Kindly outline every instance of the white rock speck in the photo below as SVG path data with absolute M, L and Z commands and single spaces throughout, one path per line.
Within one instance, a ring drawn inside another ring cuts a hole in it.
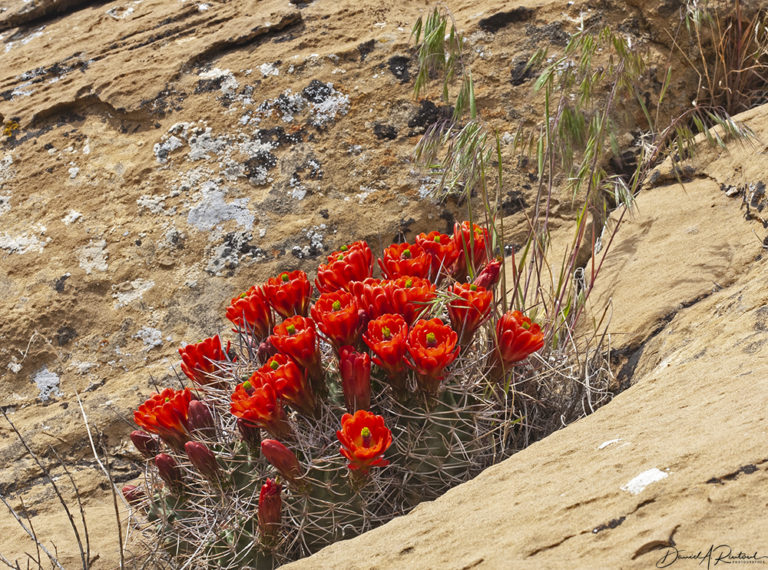
M 61 396 L 61 393 L 59 389 L 60 381 L 60 377 L 56 374 L 48 370 L 47 366 L 44 366 L 33 376 L 32 380 L 37 386 L 39 390 L 39 397 L 41 401 L 48 401 L 53 396 Z
M 633 495 L 636 495 L 643 491 L 647 486 L 653 483 L 664 479 L 668 477 L 668 473 L 662 471 L 657 468 L 652 468 L 641 473 L 620 488 L 621 490 L 626 491 Z

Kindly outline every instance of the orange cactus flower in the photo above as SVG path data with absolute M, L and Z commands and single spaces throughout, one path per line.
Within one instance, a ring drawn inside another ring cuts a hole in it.
M 394 378 L 401 376 L 405 370 L 404 357 L 407 347 L 408 326 L 405 320 L 401 315 L 393 314 L 386 314 L 369 322 L 366 333 L 362 336 L 364 341 L 374 354 L 372 360 L 379 366 L 386 370 Z
M 266 363 L 249 379 L 252 385 L 258 386 L 267 381 L 272 384 L 278 396 L 288 402 L 297 410 L 306 415 L 313 415 L 315 408 L 315 400 L 312 389 L 306 375 L 290 357 L 283 353 L 277 353 L 268 359 Z
M 428 280 L 416 277 L 405 276 L 391 281 L 389 290 L 393 308 L 404 317 L 407 323 L 411 324 L 416 321 L 423 312 L 427 309 L 429 304 L 436 298 L 436 286 Z
M 500 318 L 496 325 L 496 332 L 497 354 L 505 366 L 512 365 L 523 360 L 544 346 L 544 336 L 539 325 L 533 322 L 519 311 L 509 311 Z
M 264 429 L 277 438 L 290 437 L 291 431 L 284 409 L 272 384 L 268 379 L 256 387 L 250 380 L 238 385 L 231 397 L 230 410 L 232 414 L 254 426 Z
M 354 296 L 346 291 L 337 291 L 328 293 L 323 293 L 313 305 L 311 311 L 312 317 L 325 337 L 338 349 L 343 345 L 356 344 L 359 334 L 359 318 L 357 302 Z
M 384 314 L 396 312 L 392 306 L 389 290 L 389 281 L 370 278 L 360 281 L 349 282 L 348 289 L 355 298 L 358 308 L 365 312 L 365 318 L 369 320 L 377 318 Z
M 339 369 L 342 381 L 342 389 L 344 394 L 347 410 L 353 413 L 361 409 L 370 409 L 371 387 L 370 379 L 371 367 L 371 357 L 366 353 L 357 353 L 352 346 L 344 346 L 340 349 L 339 360 Z
M 373 266 L 373 255 L 367 243 L 363 241 L 358 241 L 346 246 L 328 256 L 328 263 L 319 265 L 315 283 L 318 290 L 322 293 L 330 292 L 347 288 L 348 283 L 355 281 L 361 281 L 372 276 Z
M 342 446 L 340 450 L 341 454 L 349 460 L 348 468 L 357 471 L 362 474 L 367 474 L 370 468 L 376 466 L 384 467 L 390 463 L 382 457 L 393 441 L 391 431 L 386 427 L 383 417 L 374 414 L 365 410 L 358 410 L 354 415 L 344 414 L 341 421 L 342 430 L 337 431 L 337 437 Z
M 182 360 L 181 368 L 185 375 L 198 384 L 203 385 L 218 383 L 218 379 L 211 377 L 219 368 L 218 363 L 229 361 L 228 353 L 232 344 L 228 343 L 225 351 L 223 348 L 219 336 L 215 335 L 198 343 L 190 344 L 178 349 Z
M 268 335 L 273 325 L 272 311 L 265 297 L 261 288 L 257 286 L 253 286 L 237 297 L 233 298 L 229 306 L 226 310 L 226 318 L 232 322 L 238 329 L 248 329 L 253 331 L 253 335 L 258 338 L 262 338 Z
M 460 344 L 465 345 L 469 342 L 477 329 L 490 315 L 491 304 L 493 299 L 493 291 L 487 291 L 484 287 L 468 283 L 456 283 L 447 291 L 454 296 L 448 303 L 447 308 L 452 327 L 460 333 Z
M 476 270 L 480 268 L 486 261 L 487 257 L 486 246 L 490 241 L 487 229 L 481 227 L 475 224 L 470 225 L 469 221 L 465 221 L 460 224 L 455 223 L 454 227 L 453 240 L 458 253 L 457 261 L 453 273 L 454 277 L 459 281 L 463 281 L 467 274 L 470 264 Z
M 398 244 L 393 244 L 384 250 L 383 256 L 378 262 L 384 276 L 389 279 L 393 279 L 403 276 L 414 276 L 422 278 L 426 278 L 429 276 L 431 267 L 431 257 L 417 244 L 400 243 Z
M 154 394 L 140 406 L 134 413 L 134 420 L 136 424 L 143 428 L 148 432 L 156 434 L 170 446 L 177 450 L 183 450 L 184 444 L 190 439 L 188 422 L 189 406 L 192 399 L 192 393 L 189 388 L 176 391 L 168 387 L 158 394 Z
M 435 318 L 430 320 L 419 320 L 412 328 L 408 337 L 407 348 L 412 360 L 409 364 L 416 372 L 419 385 L 422 390 L 428 393 L 433 394 L 437 392 L 440 382 L 444 377 L 444 370 L 458 355 L 459 350 L 457 333 L 439 319 Z
M 297 270 L 292 272 L 283 272 L 279 276 L 268 279 L 263 288 L 264 296 L 271 307 L 280 315 L 286 319 L 294 315 L 307 316 L 311 292 L 311 285 L 305 271 Z
M 319 365 L 319 355 L 316 336 L 315 325 L 311 319 L 298 315 L 285 320 L 274 327 L 273 332 L 269 339 L 277 350 L 292 357 L 297 363 L 306 369 Z
M 430 257 L 431 265 L 429 278 L 434 282 L 438 282 L 441 276 L 449 274 L 459 254 L 459 250 L 456 247 L 453 237 L 436 231 L 433 231 L 427 234 L 422 233 L 417 236 L 415 241 Z

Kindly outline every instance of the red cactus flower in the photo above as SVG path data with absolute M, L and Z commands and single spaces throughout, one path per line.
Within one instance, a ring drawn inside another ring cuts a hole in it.
M 178 494 L 183 491 L 183 476 L 181 468 L 173 457 L 162 452 L 155 457 L 155 464 L 158 470 L 159 475 L 166 485 L 171 493 Z
M 465 221 L 460 224 L 455 223 L 454 228 L 453 238 L 455 246 L 458 252 L 458 257 L 453 273 L 454 277 L 459 281 L 463 281 L 468 272 L 470 264 L 475 269 L 479 269 L 485 262 L 487 258 L 486 245 L 490 243 L 489 235 L 487 230 L 475 224 L 470 225 L 469 221 Z
M 192 464 L 200 473 L 204 478 L 211 482 L 217 483 L 220 469 L 214 454 L 205 444 L 197 441 L 190 441 L 185 444 L 184 448 L 188 458 Z
M 155 457 L 160 451 L 160 444 L 158 440 L 145 431 L 139 430 L 133 430 L 129 437 L 138 451 L 147 459 Z
M 315 283 L 318 290 L 322 293 L 330 292 L 346 288 L 348 283 L 355 281 L 361 281 L 371 276 L 373 268 L 373 255 L 367 243 L 363 241 L 359 241 L 344 247 L 328 256 L 328 263 L 319 266 Z
M 344 414 L 341 421 L 342 430 L 337 431 L 337 437 L 342 446 L 340 450 L 341 454 L 349 460 L 348 468 L 357 471 L 362 474 L 368 473 L 370 467 L 379 466 L 383 467 L 389 464 L 382 456 L 392 443 L 391 431 L 386 427 L 383 417 L 364 410 L 358 410 L 354 415 Z
M 291 435 L 291 429 L 282 405 L 271 382 L 267 381 L 258 386 L 254 386 L 249 380 L 238 385 L 231 397 L 230 411 L 235 416 L 244 420 L 252 425 L 266 430 L 274 436 L 283 438 Z
M 305 271 L 297 270 L 292 272 L 283 272 L 279 276 L 270 278 L 263 287 L 264 296 L 275 311 L 285 319 L 295 315 L 307 316 L 311 292 L 311 285 Z
M 328 293 L 323 293 L 313 305 L 311 311 L 312 317 L 325 337 L 338 349 L 342 346 L 350 344 L 356 344 L 359 333 L 359 317 L 357 303 L 354 296 L 346 291 L 336 291 Z
M 499 279 L 502 261 L 502 258 L 498 257 L 486 263 L 486 265 L 473 281 L 474 284 L 490 290 L 495 286 Z
M 189 405 L 192 399 L 192 394 L 189 388 L 176 391 L 168 387 L 159 394 L 155 394 L 141 405 L 134 413 L 134 422 L 148 432 L 156 434 L 174 449 L 181 450 L 183 446 L 189 439 L 189 428 L 188 421 Z
M 363 340 L 375 355 L 372 359 L 379 366 L 385 369 L 393 377 L 401 376 L 405 369 L 404 362 L 404 357 L 407 347 L 408 326 L 405 320 L 401 315 L 393 314 L 386 314 L 369 322 L 366 334 L 363 335 Z
M 220 368 L 216 363 L 229 362 L 228 354 L 231 345 L 228 341 L 226 350 L 223 349 L 219 336 L 215 335 L 195 344 L 190 344 L 178 349 L 182 359 L 181 369 L 190 379 L 198 384 L 203 385 L 219 382 L 210 376 Z
M 544 336 L 539 325 L 533 322 L 519 311 L 509 311 L 500 318 L 496 325 L 496 332 L 497 354 L 505 366 L 511 365 L 522 360 L 543 347 L 544 343 Z
M 273 333 L 269 338 L 270 342 L 281 352 L 290 356 L 300 365 L 308 369 L 318 365 L 319 361 L 319 355 L 316 338 L 315 325 L 311 319 L 297 315 L 286 320 L 274 327 Z
M 493 298 L 493 291 L 487 291 L 484 287 L 468 283 L 456 283 L 448 290 L 454 297 L 448 303 L 447 308 L 452 327 L 461 334 L 460 344 L 465 345 L 470 341 L 476 330 L 490 315 L 491 305 Z
M 260 491 L 257 515 L 261 541 L 263 545 L 268 547 L 273 545 L 278 535 L 281 522 L 281 512 L 282 502 L 281 497 L 282 485 L 275 482 L 272 478 L 267 478 Z
M 437 231 L 433 231 L 428 234 L 421 233 L 416 238 L 416 242 L 430 257 L 431 262 L 430 275 L 430 279 L 434 282 L 438 282 L 441 276 L 450 272 L 459 254 L 458 250 L 452 236 L 448 236 Z
M 271 439 L 266 439 L 261 442 L 261 450 L 262 454 L 276 469 L 286 480 L 295 483 L 302 476 L 299 462 L 294 452 L 289 449 L 277 440 Z
M 371 368 L 371 357 L 366 353 L 357 353 L 352 346 L 343 346 L 340 350 L 339 366 L 346 406 L 348 411 L 353 413 L 361 409 L 367 410 L 370 406 L 371 390 L 370 378 Z
M 260 380 L 256 376 L 268 377 L 279 398 L 283 399 L 303 414 L 313 416 L 315 408 L 315 400 L 311 386 L 304 371 L 288 356 L 282 353 L 278 353 L 273 356 L 249 379 L 255 387 L 264 382 Z
M 459 348 L 457 344 L 459 335 L 448 326 L 443 324 L 439 318 L 428 320 L 419 320 L 410 331 L 407 345 L 413 364 L 408 363 L 417 373 L 419 386 L 426 392 L 432 394 L 436 393 L 439 383 L 444 377 L 444 369 L 458 356 Z
M 241 329 L 249 328 L 253 330 L 253 334 L 258 338 L 262 338 L 268 335 L 273 325 L 273 321 L 272 312 L 261 288 L 257 286 L 253 286 L 237 297 L 233 298 L 230 305 L 226 310 L 226 318 L 235 324 L 235 326 Z
M 416 321 L 428 308 L 428 305 L 436 298 L 436 286 L 426 279 L 405 276 L 398 278 L 390 282 L 389 290 L 393 308 L 397 312 L 401 314 L 409 325 Z
M 396 312 L 393 307 L 389 290 L 390 281 L 368 278 L 362 281 L 349 282 L 348 289 L 355 298 L 358 308 L 365 312 L 366 319 L 369 320 L 377 318 L 384 314 Z
M 382 258 L 378 260 L 379 265 L 385 278 L 392 279 L 403 276 L 413 276 L 423 278 L 428 278 L 431 266 L 431 257 L 417 244 L 399 243 L 401 244 L 393 244 L 384 250 Z

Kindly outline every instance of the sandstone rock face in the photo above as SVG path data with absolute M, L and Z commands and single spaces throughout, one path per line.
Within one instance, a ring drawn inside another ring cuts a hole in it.
M 765 206 L 759 189 L 768 177 L 764 159 L 768 137 L 768 105 L 737 116 L 754 130 L 758 139 L 752 147 L 731 143 L 726 151 L 703 149 L 694 167 L 696 177 L 682 188 L 674 182 L 646 190 L 638 197 L 636 215 L 621 229 L 598 282 L 595 296 L 612 300 L 614 319 L 610 325 L 616 349 L 632 348 L 634 357 L 628 371 L 633 385 L 596 413 L 546 438 L 431 503 L 420 505 L 414 512 L 355 539 L 335 544 L 288 568 L 491 568 L 514 567 L 549 568 L 646 568 L 699 563 L 676 556 L 706 555 L 712 545 L 711 563 L 729 556 L 767 556 L 768 450 L 765 445 L 768 365 L 768 252 L 764 243 L 767 223 L 759 219 Z M 745 221 L 746 204 L 753 204 Z
M 323 255 L 355 239 L 367 239 L 374 249 L 434 229 L 449 230 L 466 209 L 454 200 L 436 201 L 428 197 L 438 178 L 413 164 L 412 147 L 428 125 L 450 113 L 434 86 L 420 102 L 411 95 L 416 64 L 409 39 L 412 24 L 431 3 L 262 0 L 258 2 L 11 0 L 0 2 L 0 122 L 0 405 L 52 472 L 80 525 L 73 491 L 51 448 L 63 456 L 79 489 L 88 523 L 93 567 L 118 567 L 117 524 L 109 489 L 93 455 L 78 401 L 79 395 L 98 450 L 104 442 L 118 486 L 141 476 L 141 460 L 127 441 L 133 410 L 159 386 L 175 385 L 179 345 L 229 329 L 222 314 L 231 297 L 281 271 L 300 268 L 312 272 Z M 744 446 L 719 447 L 719 435 L 701 436 L 694 411 L 711 412 L 725 426 L 741 417 L 720 400 L 747 383 L 754 399 L 762 354 L 759 273 L 750 289 L 745 277 L 760 268 L 751 226 L 739 220 L 738 203 L 710 185 L 694 195 L 706 197 L 697 209 L 671 200 L 681 216 L 694 212 L 716 217 L 729 234 L 710 241 L 714 258 L 700 261 L 707 278 L 691 278 L 700 269 L 686 253 L 714 231 L 704 216 L 656 237 L 647 231 L 638 244 L 617 247 L 665 255 L 654 243 L 680 247 L 675 255 L 692 264 L 685 272 L 663 264 L 686 288 L 677 298 L 666 282 L 620 298 L 646 279 L 643 260 L 616 258 L 596 299 L 614 298 L 614 338 L 632 355 L 637 386 L 597 416 L 543 442 L 470 484 L 485 501 L 497 496 L 498 522 L 489 528 L 493 510 L 459 490 L 392 525 L 424 524 L 403 536 L 400 550 L 369 551 L 379 565 L 494 563 L 508 557 L 570 558 L 568 545 L 600 544 L 618 560 L 658 538 L 636 541 L 631 521 L 655 512 L 645 497 L 671 483 L 698 510 L 704 490 L 722 507 L 732 494 L 754 493 L 763 471 L 744 423 Z M 668 41 L 661 27 L 670 12 L 607 2 L 600 7 L 543 0 L 516 3 L 488 0 L 450 5 L 466 37 L 481 113 L 500 134 L 514 133 L 520 120 L 538 121 L 541 102 L 523 65 L 539 46 L 559 50 L 581 21 L 620 26 L 638 40 Z M 74 534 L 47 481 L 4 420 L 0 424 L 0 493 L 18 513 L 27 508 L 46 547 L 55 545 L 65 568 L 81 565 Z M 727 370 L 726 346 L 698 333 L 707 328 L 682 316 L 720 298 L 724 326 L 754 363 L 753 374 L 717 383 L 705 364 Z M 503 145 L 506 187 L 501 198 L 512 246 L 526 233 L 525 217 L 535 195 L 530 167 L 519 166 L 510 144 Z M 708 396 L 639 428 L 634 421 L 650 407 L 685 404 L 683 388 L 661 390 L 670 375 L 657 373 L 669 362 L 697 368 L 717 388 L 715 397 L 691 375 L 689 389 Z M 0 554 L 23 561 L 34 546 L 8 513 L 0 518 Z M 717 155 L 707 175 L 729 184 L 758 181 L 760 160 L 746 160 L 738 176 L 731 159 Z M 653 467 L 668 475 L 636 496 L 615 489 Z M 356 565 L 339 544 L 312 564 Z M 691 461 L 675 446 L 658 443 L 676 427 L 687 435 Z M 646 345 L 643 330 L 659 327 L 678 307 L 711 292 L 709 297 L 681 311 Z M 565 226 L 572 214 L 568 197 L 552 204 L 553 225 Z M 627 234 L 667 223 L 660 212 L 627 224 Z M 435 507 L 471 522 L 470 509 L 477 509 L 474 539 Z M 750 510 L 728 508 L 722 519 L 747 528 Z M 716 452 L 709 475 L 725 483 L 696 485 Z M 671 330 L 690 331 L 685 356 Z M 606 503 L 589 498 L 597 487 L 606 489 Z M 730 403 L 746 415 L 753 405 L 735 400 Z M 648 192 L 648 209 L 665 187 Z M 691 520 L 708 521 L 707 512 L 696 510 Z M 373 550 L 382 531 L 364 539 Z M 453 557 L 440 542 L 447 540 L 457 549 Z M 620 442 L 598 450 L 600 443 L 619 438 Z M 567 471 L 556 453 L 567 454 Z

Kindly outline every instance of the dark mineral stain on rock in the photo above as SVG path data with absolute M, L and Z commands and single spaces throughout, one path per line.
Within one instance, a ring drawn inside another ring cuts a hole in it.
M 395 127 L 391 125 L 387 125 L 376 123 L 373 128 L 374 135 L 381 140 L 394 140 L 397 136 L 397 131 Z
M 357 46 L 357 49 L 360 55 L 360 62 L 365 61 L 366 57 L 372 52 L 375 46 L 375 40 L 372 39 L 362 43 Z
M 78 335 L 75 329 L 69 326 L 61 326 L 57 331 L 55 339 L 58 346 L 63 346 L 67 344 L 74 338 Z
M 450 119 L 453 113 L 453 107 L 446 105 L 438 106 L 430 100 L 421 100 L 420 105 L 417 111 L 408 121 L 407 126 L 413 129 L 411 135 L 421 133 L 437 121 Z
M 322 103 L 332 94 L 333 90 L 331 85 L 322 82 L 314 78 L 307 87 L 302 92 L 302 96 L 309 101 L 316 104 Z
M 390 71 L 401 83 L 407 83 L 410 79 L 409 69 L 410 58 L 403 56 L 393 56 L 388 61 L 388 67 Z
M 509 11 L 501 12 L 487 18 L 481 19 L 478 24 L 481 29 L 486 32 L 495 33 L 502 28 L 510 24 L 529 20 L 534 15 L 534 10 L 524 7 L 518 7 Z

